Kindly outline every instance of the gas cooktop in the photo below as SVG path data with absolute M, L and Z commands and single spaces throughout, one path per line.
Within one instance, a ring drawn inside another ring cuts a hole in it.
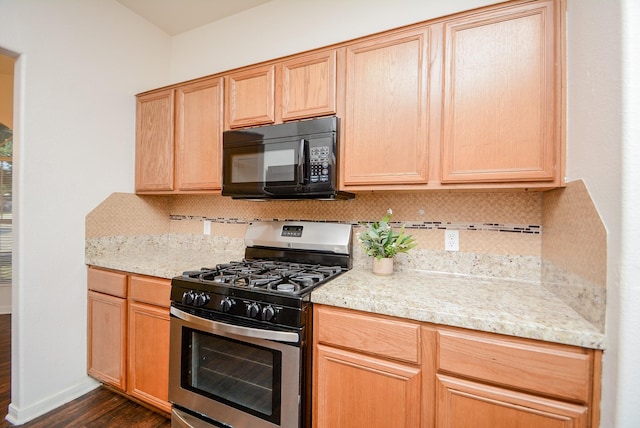
M 302 326 L 304 317 L 301 312 L 310 300 L 310 294 L 313 289 L 333 279 L 351 268 L 352 237 L 350 224 L 318 222 L 255 222 L 248 225 L 245 237 L 245 258 L 240 261 L 233 261 L 186 272 L 172 280 L 171 300 L 173 306 L 179 306 L 182 310 L 210 318 L 218 316 L 233 317 L 275 325 Z
M 327 280 L 336 276 L 343 272 L 343 268 L 339 266 L 327 266 L 316 264 L 257 259 L 248 259 L 241 261 L 233 261 L 229 263 L 219 264 L 214 268 L 203 268 L 198 271 L 188 271 L 183 273 L 183 277 L 190 278 L 206 283 L 223 284 L 233 287 L 239 287 L 277 293 L 289 293 L 299 295 L 309 292 L 313 287 L 321 284 Z

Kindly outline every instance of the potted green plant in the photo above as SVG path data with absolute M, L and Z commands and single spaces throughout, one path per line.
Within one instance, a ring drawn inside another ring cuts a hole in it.
M 379 221 L 369 223 L 366 230 L 358 235 L 358 239 L 367 256 L 373 257 L 373 273 L 379 275 L 391 275 L 393 272 L 393 259 L 396 254 L 401 253 L 405 253 L 416 246 L 415 239 L 410 235 L 405 233 L 405 226 L 403 225 L 399 232 L 395 232 L 389 224 L 393 210 L 389 209 L 384 217 Z

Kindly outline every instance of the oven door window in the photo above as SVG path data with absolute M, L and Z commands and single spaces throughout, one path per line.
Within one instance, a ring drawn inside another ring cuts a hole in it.
M 281 351 L 262 347 L 252 344 L 184 327 L 183 332 L 182 387 L 256 416 L 276 424 L 280 424 L 282 356 Z

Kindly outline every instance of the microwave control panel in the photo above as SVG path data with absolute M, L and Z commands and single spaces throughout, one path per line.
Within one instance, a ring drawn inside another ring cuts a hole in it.
M 330 172 L 331 150 L 330 146 L 316 146 L 310 148 L 310 179 L 311 183 L 328 182 L 330 178 Z

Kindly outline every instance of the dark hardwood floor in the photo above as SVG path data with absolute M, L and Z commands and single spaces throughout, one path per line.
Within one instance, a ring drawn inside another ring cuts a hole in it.
M 113 427 L 134 428 L 169 428 L 171 424 L 165 416 L 150 410 L 104 387 L 99 387 L 89 393 L 42 416 L 20 426 L 26 428 L 109 428 Z M 5 419 L 10 401 L 10 335 L 11 315 L 0 315 L 0 428 L 14 427 Z

